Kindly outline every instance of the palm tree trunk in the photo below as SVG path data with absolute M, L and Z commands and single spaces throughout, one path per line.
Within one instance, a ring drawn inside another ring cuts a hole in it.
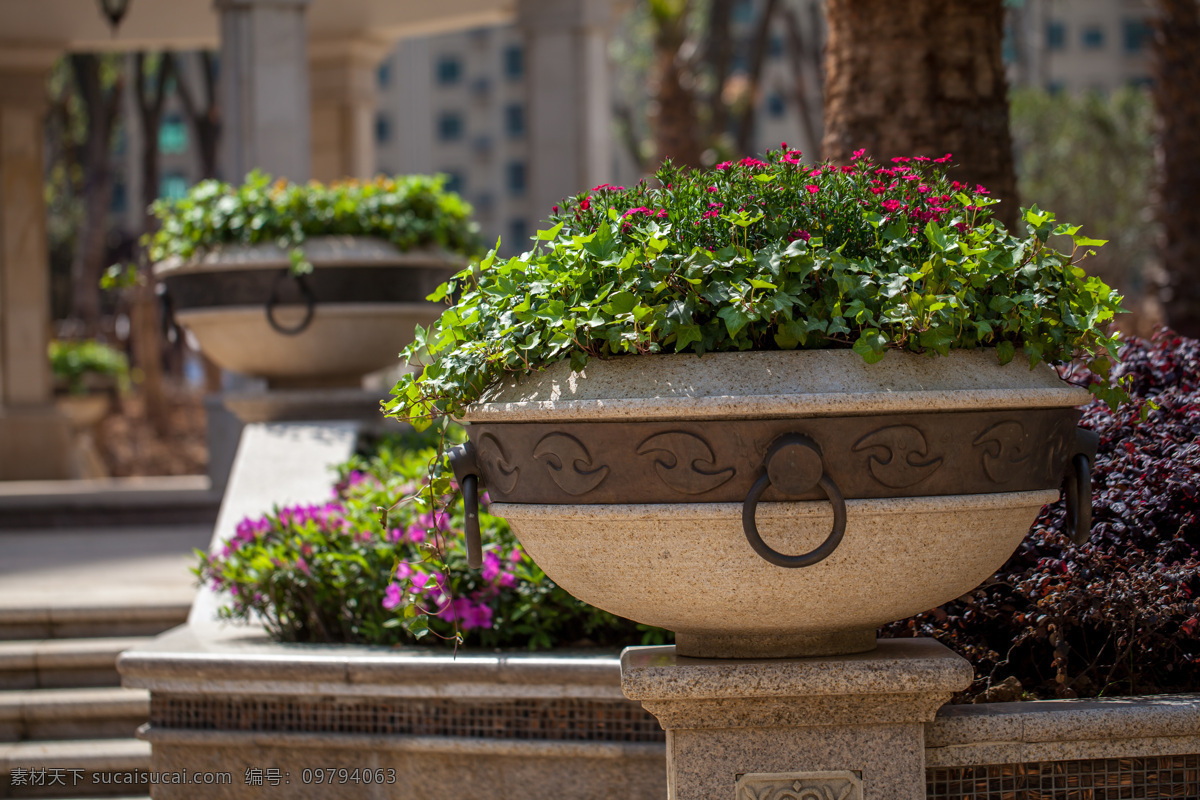
M 828 41 L 826 59 L 824 156 L 847 164 L 854 150 L 862 148 L 879 160 L 898 156 L 954 154 L 953 179 L 986 186 L 1001 201 L 995 215 L 1011 228 L 1018 213 L 1009 123 L 1007 85 L 1002 56 L 1004 0 L 904 0 L 827 0 Z
M 1194 0 L 1156 0 L 1158 13 L 1154 25 L 1155 80 L 1153 94 L 1159 124 L 1157 156 L 1160 176 L 1157 211 L 1161 225 L 1159 254 L 1169 281 L 1162 294 L 1168 322 L 1178 333 L 1200 339 L 1200 5 Z

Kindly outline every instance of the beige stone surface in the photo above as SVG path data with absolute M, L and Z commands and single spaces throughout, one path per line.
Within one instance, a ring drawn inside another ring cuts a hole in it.
M 495 388 L 470 409 L 466 419 L 480 422 L 612 419 L 626 421 L 670 418 L 693 419 L 771 418 L 863 414 L 1077 406 L 1091 401 L 1088 390 L 1063 383 L 1048 364 L 1033 370 L 1016 361 L 1001 367 L 993 350 L 956 351 L 938 358 L 894 351 L 872 366 L 851 350 L 717 353 L 703 355 L 634 356 L 590 361 L 583 373 L 574 374 L 566 361 Z
M 1166 695 L 1160 696 L 1018 702 L 945 707 L 926 727 L 927 757 L 931 766 L 958 766 L 1029 761 L 1132 757 L 1200 752 L 1200 695 Z
M 177 311 L 176 319 L 193 333 L 205 354 L 221 367 L 288 385 L 359 385 L 364 374 L 395 364 L 400 351 L 411 342 L 416 325 L 429 326 L 440 314 L 444 307 L 433 303 L 317 303 L 310 325 L 294 336 L 280 334 L 270 327 L 263 307 L 237 306 Z M 305 313 L 303 306 L 280 306 L 274 315 L 280 325 L 290 328 L 300 325 Z
M 258 799 L 267 798 L 386 798 L 390 800 L 420 800 L 448 796 L 494 800 L 526 800 L 532 796 L 575 800 L 661 800 L 665 793 L 662 745 L 547 742 L 323 734 L 269 734 L 197 731 L 179 735 L 150 728 L 141 734 L 153 744 L 153 769 L 230 772 L 233 782 L 224 786 L 156 786 L 154 800 Z M 317 784 L 314 769 L 372 770 L 372 783 L 335 780 Z M 247 786 L 244 781 L 247 769 L 280 769 L 280 786 Z M 374 783 L 375 770 L 383 770 L 384 783 Z
M 530 556 L 564 589 L 587 602 L 621 616 L 682 633 L 754 636 L 815 635 L 868 629 L 927 610 L 971 590 L 1002 564 L 1018 545 L 1043 505 L 1058 498 L 1057 490 L 980 495 L 847 501 L 847 527 L 843 542 L 829 558 L 808 568 L 788 569 L 769 565 L 749 547 L 742 528 L 740 504 L 617 505 L 575 505 L 492 504 L 491 512 L 507 519 Z M 756 519 L 766 542 L 785 554 L 809 552 L 828 536 L 832 515 L 827 502 L 761 503 Z M 806 640 L 798 639 L 794 651 L 783 647 L 773 655 L 805 655 Z

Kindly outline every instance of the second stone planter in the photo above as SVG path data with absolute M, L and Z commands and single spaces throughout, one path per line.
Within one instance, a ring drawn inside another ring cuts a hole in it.
M 1064 479 L 1070 486 L 1077 525 L 1087 531 L 1088 467 L 1095 445 L 1075 427 L 1088 391 L 1063 383 L 1049 366 L 1000 365 L 993 351 L 957 352 L 938 358 L 896 353 L 871 366 L 850 350 L 632 357 L 592 362 L 578 375 L 563 363 L 491 391 L 467 413 L 471 444 L 451 457 L 469 502 L 477 480 L 491 494 L 491 512 L 507 518 L 531 557 L 565 590 L 607 611 L 677 632 L 678 655 L 715 658 L 812 656 L 862 652 L 875 648 L 875 628 L 955 598 L 984 580 L 1013 552 L 1044 504 L 1057 500 Z

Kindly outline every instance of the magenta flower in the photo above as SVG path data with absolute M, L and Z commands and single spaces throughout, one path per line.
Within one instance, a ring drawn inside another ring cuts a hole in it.
M 820 187 L 814 184 L 810 184 L 805 187 L 807 191 L 811 194 L 815 194 L 820 191 Z
M 398 583 L 392 582 L 387 586 L 382 604 L 383 608 L 390 610 L 394 609 L 403 604 L 403 588 Z

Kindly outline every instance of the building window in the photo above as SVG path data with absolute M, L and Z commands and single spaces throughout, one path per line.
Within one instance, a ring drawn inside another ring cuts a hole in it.
M 375 138 L 377 143 L 384 144 L 390 142 L 392 137 L 392 127 L 390 117 L 386 114 L 382 113 L 378 113 L 375 120 Z
M 377 68 L 377 84 L 380 88 L 384 88 L 390 85 L 391 75 L 391 61 L 385 61 Z
M 465 181 L 461 172 L 454 170 L 442 170 L 441 172 L 447 177 L 443 187 L 447 191 L 462 194 L 465 187 Z
M 437 82 L 442 85 L 450 85 L 458 83 L 461 79 L 462 75 L 462 67 L 461 62 L 457 57 L 451 56 L 443 56 L 438 59 L 436 66 L 436 74 Z
M 1102 49 L 1105 45 L 1105 32 L 1103 27 L 1099 25 L 1091 25 L 1084 28 L 1081 33 L 1082 44 L 1085 49 L 1093 50 Z
M 183 198 L 187 193 L 189 186 L 188 180 L 184 174 L 176 172 L 170 172 L 163 175 L 160 181 L 159 196 L 166 199 L 174 200 Z
M 507 166 L 507 184 L 510 193 L 514 195 L 520 195 L 524 194 L 526 187 L 526 166 L 524 162 L 520 161 L 512 161 Z
M 438 118 L 437 128 L 438 138 L 443 141 L 456 141 L 461 139 L 463 134 L 463 120 L 461 115 L 456 112 L 446 112 L 441 114 Z
M 769 40 L 769 57 L 776 58 L 782 57 L 784 53 L 784 40 L 781 34 L 776 33 L 771 36 Z
M 1060 21 L 1049 21 L 1046 26 L 1046 47 L 1050 50 L 1061 50 L 1065 49 L 1066 43 L 1066 24 Z
M 509 225 L 510 247 L 518 251 L 527 244 L 530 236 L 526 220 L 518 218 L 510 221 Z
M 771 92 L 767 98 L 767 110 L 769 115 L 773 118 L 782 118 L 786 112 L 786 103 L 784 97 L 778 92 Z
M 186 126 L 180 114 L 166 114 L 161 122 L 159 130 L 159 150 L 165 154 L 178 154 L 186 151 L 188 144 L 188 135 Z
M 1147 49 L 1153 36 L 1153 31 L 1150 25 L 1143 19 L 1126 19 L 1123 26 L 1124 34 L 1124 48 L 1127 53 L 1139 53 Z
M 511 137 L 522 137 L 525 133 L 525 120 L 524 107 L 519 104 L 511 104 L 505 107 L 505 127 L 507 134 Z
M 124 214 L 128 209 L 128 192 L 126 184 L 122 181 L 114 181 L 112 185 L 112 191 L 110 203 L 110 212 L 114 214 Z
M 503 68 L 505 76 L 511 79 L 517 79 L 522 77 L 524 72 L 524 65 L 523 50 L 520 45 L 510 45 L 504 49 L 503 56 Z

